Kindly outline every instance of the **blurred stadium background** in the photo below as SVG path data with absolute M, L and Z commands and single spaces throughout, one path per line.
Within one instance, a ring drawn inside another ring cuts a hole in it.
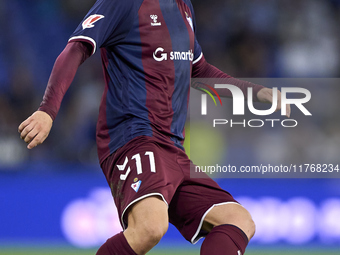
M 17 133 L 17 126 L 39 106 L 54 61 L 67 42 L 69 36 L 94 2 L 93 0 L 0 0 L 0 7 L 0 254 L 94 254 L 97 247 L 109 237 L 120 230 L 113 202 L 97 161 L 95 142 L 95 125 L 103 84 L 99 53 L 92 57 L 81 66 L 73 84 L 67 94 L 49 137 L 45 143 L 29 152 Z M 235 77 L 308 78 L 337 78 L 340 74 L 340 39 L 339 34 L 340 0 L 192 0 L 196 13 L 198 38 L 208 61 Z M 218 179 L 218 183 L 233 194 L 251 211 L 257 224 L 257 234 L 248 249 L 248 254 L 340 254 L 340 179 Z M 285 141 L 284 145 L 273 147 L 261 146 L 257 151 L 259 139 L 250 139 L 258 134 L 243 133 L 241 142 L 227 136 L 222 156 L 251 164 L 256 157 L 275 156 L 272 152 L 278 149 L 286 154 L 284 160 L 295 163 L 315 157 L 315 150 L 319 155 L 319 160 L 339 162 L 340 147 L 339 90 L 336 86 L 325 90 L 321 83 L 314 94 L 319 100 L 313 100 L 313 109 L 319 109 L 319 118 L 315 120 L 317 128 L 311 128 L 306 132 L 301 131 Z M 152 254 L 198 254 L 199 245 L 192 246 L 181 238 L 176 229 L 172 227 Z M 269 136 L 260 133 L 262 140 L 269 139 L 271 144 L 281 144 L 280 135 L 271 132 Z M 331 110 L 323 113 L 320 107 L 324 105 Z

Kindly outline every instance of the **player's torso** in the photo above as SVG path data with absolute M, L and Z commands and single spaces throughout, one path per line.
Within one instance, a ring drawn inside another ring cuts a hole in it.
M 158 133 L 164 134 L 178 140 L 183 138 L 182 134 L 186 118 L 192 65 L 194 57 L 194 38 L 192 15 L 189 7 L 181 0 L 146 0 L 141 3 L 130 30 L 123 40 L 116 44 L 106 46 L 101 53 L 105 64 L 104 70 L 108 79 L 107 89 L 104 108 L 107 123 L 97 125 L 100 133 L 105 128 L 109 129 L 111 139 L 119 133 L 128 140 L 140 134 L 151 135 Z
M 126 89 L 126 84 L 132 89 L 139 86 L 145 87 L 154 96 L 160 95 L 158 100 L 165 100 L 164 96 L 170 97 L 177 100 L 183 96 L 183 100 L 187 95 L 183 95 L 183 92 L 188 92 L 191 74 L 192 63 L 194 56 L 194 33 L 192 27 L 192 20 L 190 10 L 182 0 L 144 0 L 142 3 L 136 16 L 132 27 L 124 40 L 119 43 L 105 48 L 108 60 L 112 61 L 107 68 L 114 87 L 121 82 L 121 74 L 124 74 L 125 78 L 122 90 Z M 154 110 L 167 108 L 170 102 L 164 102 L 164 104 L 159 103 Z

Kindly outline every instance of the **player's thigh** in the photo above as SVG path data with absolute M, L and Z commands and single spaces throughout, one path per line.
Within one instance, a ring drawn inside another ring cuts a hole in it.
M 150 196 L 139 201 L 133 204 L 129 209 L 127 213 L 128 226 L 124 233 L 126 239 L 131 247 L 136 253 L 141 254 L 145 254 L 157 244 L 161 239 L 166 232 L 168 227 L 168 222 L 167 205 L 160 197 L 156 196 Z
M 127 215 L 128 223 L 128 229 L 138 234 L 141 238 L 143 237 L 155 239 L 160 239 L 166 232 L 168 228 L 169 221 L 168 216 L 168 208 L 166 203 L 158 196 L 151 196 L 141 200 L 137 202 L 129 208 Z
M 111 188 L 114 199 L 123 228 L 128 228 L 132 223 L 137 222 L 141 224 L 150 222 L 148 220 L 156 220 L 158 216 L 165 214 L 158 212 L 158 205 L 148 204 L 155 200 L 154 204 L 160 204 L 159 208 L 168 208 L 164 206 L 169 204 L 182 178 L 183 174 L 177 165 L 176 158 L 176 150 L 169 148 L 169 146 L 158 143 L 148 137 L 139 137 L 124 146 L 114 154 L 111 155 L 102 165 L 103 171 Z M 142 223 L 137 221 L 139 213 L 133 213 L 136 211 L 142 211 L 144 219 Z M 128 220 L 127 212 L 132 212 L 133 217 Z M 146 199 L 150 197 L 154 197 L 157 199 Z M 155 217 L 153 212 L 157 212 Z
M 225 203 L 227 204 L 222 204 L 214 207 L 208 212 L 204 220 L 203 228 L 207 231 L 211 230 L 213 226 L 217 226 L 227 224 L 233 225 L 239 227 L 247 236 L 250 241 L 255 232 L 255 225 L 250 214 L 244 207 L 239 204 L 235 203 Z

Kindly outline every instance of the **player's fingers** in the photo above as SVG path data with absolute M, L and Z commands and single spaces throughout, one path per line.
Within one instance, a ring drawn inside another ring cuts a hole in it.
M 26 143 L 30 143 L 38 133 L 40 131 L 36 128 L 34 128 L 29 132 L 28 132 L 24 138 L 24 140 Z
M 280 95 L 278 95 L 277 102 L 277 104 L 276 111 L 280 111 L 281 109 L 281 99 Z
M 33 130 L 34 126 L 34 125 L 35 124 L 31 123 L 27 125 L 23 128 L 23 129 L 20 134 L 21 139 L 25 140 L 24 139 L 26 138 L 27 134 Z
M 45 133 L 47 132 L 39 132 L 28 145 L 27 148 L 30 149 L 31 149 L 37 146 L 38 145 L 42 144 L 46 138 L 48 134 Z
M 31 118 L 28 118 L 20 124 L 18 128 L 18 132 L 21 133 L 22 133 L 22 132 L 24 129 L 26 127 L 30 124 L 31 120 Z

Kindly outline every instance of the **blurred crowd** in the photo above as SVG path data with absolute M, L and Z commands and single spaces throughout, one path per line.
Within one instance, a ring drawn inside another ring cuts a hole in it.
M 68 38 L 92 5 L 95 0 L 1 0 L 0 6 L 0 167 L 5 167 L 28 161 L 57 161 L 61 160 L 88 163 L 97 162 L 95 140 L 95 128 L 101 94 L 103 90 L 103 83 L 100 59 L 98 52 L 81 66 L 73 83 L 65 97 L 61 109 L 52 129 L 51 135 L 43 145 L 30 151 L 26 149 L 17 132 L 18 125 L 39 107 L 54 61 L 67 43 Z M 233 76 L 242 78 L 265 77 L 279 78 L 284 77 L 306 77 L 319 78 L 338 77 L 340 73 L 340 36 L 338 32 L 340 20 L 340 0 L 192 0 L 196 14 L 197 36 L 207 60 L 222 70 Z M 323 95 L 325 100 L 331 95 L 335 95 L 333 90 Z M 339 101 L 335 100 L 334 109 L 339 109 Z M 330 115 L 329 121 L 333 120 L 335 115 Z M 339 137 L 337 128 L 334 133 Z

